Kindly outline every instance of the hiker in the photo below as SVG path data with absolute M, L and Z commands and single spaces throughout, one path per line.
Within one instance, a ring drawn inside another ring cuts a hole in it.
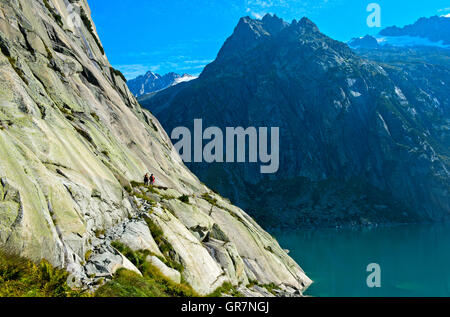
M 144 177 L 144 182 L 145 186 L 148 186 L 150 183 L 150 177 L 148 173 L 146 173 Z
M 155 184 L 156 179 L 154 175 L 152 174 L 150 178 L 150 182 L 152 186 Z

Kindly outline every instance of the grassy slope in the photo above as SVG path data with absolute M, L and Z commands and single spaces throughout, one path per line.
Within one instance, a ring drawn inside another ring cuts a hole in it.
M 0 255 L 0 297 L 72 297 L 89 296 L 89 294 L 82 291 L 71 289 L 67 283 L 68 273 L 64 270 L 53 268 L 48 262 L 44 260 L 39 263 L 35 263 L 29 260 L 13 255 L 1 252 Z

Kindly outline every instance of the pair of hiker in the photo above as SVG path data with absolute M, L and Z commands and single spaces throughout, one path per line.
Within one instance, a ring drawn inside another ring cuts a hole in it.
M 156 179 L 154 175 L 153 174 L 149 175 L 149 173 L 146 173 L 144 177 L 144 184 L 147 186 L 152 185 L 152 187 L 155 183 Z

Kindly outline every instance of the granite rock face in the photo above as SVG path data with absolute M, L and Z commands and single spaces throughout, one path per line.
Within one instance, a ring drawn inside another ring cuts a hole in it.
M 110 244 L 118 240 L 133 249 L 146 249 L 162 259 L 171 257 L 185 268 L 181 274 L 200 294 L 210 293 L 223 281 L 246 282 L 249 273 L 263 283 L 273 283 L 303 291 L 311 282 L 296 263 L 278 246 L 277 242 L 242 211 L 226 202 L 212 214 L 207 201 L 197 198 L 189 204 L 178 203 L 172 199 L 165 203 L 168 194 L 200 197 L 210 191 L 185 167 L 157 119 L 149 112 L 141 108 L 128 89 L 122 75 L 110 66 L 90 17 L 90 8 L 85 0 L 4 0 L 0 5 L 0 247 L 35 260 L 44 259 L 71 272 L 70 283 L 94 287 L 96 281 L 109 278 L 121 267 L 137 271 L 136 267 Z M 211 247 L 204 241 L 198 239 L 192 227 L 204 227 L 206 232 L 223 232 L 233 239 L 219 243 L 215 247 L 237 261 L 235 266 L 216 258 L 210 253 Z M 155 174 L 158 186 L 167 189 L 168 193 L 152 194 L 156 202 L 151 204 L 140 198 L 147 189 L 132 185 L 131 181 L 140 181 L 147 170 Z M 172 245 L 173 253 L 163 254 L 146 222 L 150 216 L 162 232 L 162 239 Z

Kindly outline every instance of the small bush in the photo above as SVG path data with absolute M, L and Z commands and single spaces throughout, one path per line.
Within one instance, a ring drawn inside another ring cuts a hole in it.
M 85 255 L 85 261 L 88 262 L 91 256 L 93 251 L 92 250 L 88 250 Z
M 99 237 L 106 235 L 106 230 L 102 229 L 96 229 L 94 233 L 97 238 L 101 238 Z
M 132 191 L 132 188 L 130 186 L 126 185 L 125 184 L 124 189 L 125 191 L 129 193 L 133 192 Z
M 90 113 L 93 118 L 98 122 L 100 121 L 100 119 L 98 115 L 94 112 L 92 112 Z
M 189 196 L 187 195 L 183 195 L 178 198 L 178 199 L 184 203 L 188 204 L 190 203 Z

